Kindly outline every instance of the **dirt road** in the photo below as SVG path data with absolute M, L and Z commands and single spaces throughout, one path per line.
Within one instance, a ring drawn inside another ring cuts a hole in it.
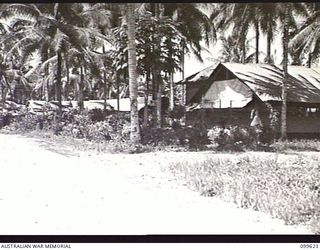
M 199 152 L 187 153 L 181 152 L 163 153 L 149 153 L 133 155 L 119 154 L 105 154 L 101 155 L 68 151 L 64 148 L 51 145 L 43 140 L 26 138 L 21 136 L 0 134 L 0 234 L 304 234 L 309 232 L 305 227 L 286 226 L 283 221 L 274 219 L 262 213 L 238 208 L 233 204 L 224 202 L 216 198 L 201 196 L 197 193 L 189 190 L 181 181 L 174 180 L 172 176 L 166 170 L 165 166 L 174 160 L 183 158 L 200 159 L 205 156 L 206 152 Z

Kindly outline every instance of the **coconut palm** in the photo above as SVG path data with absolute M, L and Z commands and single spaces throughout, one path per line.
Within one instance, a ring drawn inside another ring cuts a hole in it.
M 138 92 L 137 79 L 137 72 L 136 55 L 135 32 L 135 4 L 127 4 L 126 9 L 127 32 L 128 36 L 128 59 L 129 79 L 130 101 L 130 119 L 131 123 L 130 136 L 130 140 L 134 143 L 140 142 L 140 129 L 139 124 L 138 107 L 137 96 Z
M 308 11 L 308 16 L 301 26 L 298 29 L 298 31 L 291 40 L 289 46 L 291 51 L 302 61 L 306 55 L 308 58 L 308 65 L 311 66 L 312 61 L 316 59 L 319 55 L 320 51 L 320 10 L 320 5 L 317 3 L 307 3 L 306 7 Z
M 286 140 L 287 136 L 287 91 L 288 71 L 287 66 L 288 68 L 288 57 L 289 51 L 288 46 L 290 38 L 293 34 L 290 34 L 290 28 L 296 29 L 297 27 L 296 19 L 297 15 L 305 16 L 307 14 L 305 5 L 301 3 L 277 3 L 277 18 L 280 20 L 282 28 L 282 35 L 283 57 L 283 71 L 284 73 L 282 89 L 282 97 L 281 120 L 281 138 Z
M 246 55 L 245 54 L 246 58 L 242 58 L 243 56 L 242 49 L 238 46 L 237 45 L 237 34 L 232 34 L 226 37 L 222 36 L 221 37 L 222 47 L 220 51 L 221 55 L 218 59 L 218 61 L 226 62 L 243 63 L 252 63 L 254 59 L 255 55 L 256 54 L 252 53 L 250 55 Z M 245 47 L 246 45 L 245 51 L 248 51 L 250 47 L 248 41 L 246 41 Z
M 207 4 L 185 3 L 168 3 L 164 5 L 164 15 L 170 16 L 176 24 L 177 28 L 184 38 L 181 42 L 180 47 L 181 50 L 180 65 L 181 63 L 180 70 L 182 73 L 182 78 L 186 77 L 185 76 L 184 68 L 185 60 L 185 53 L 192 53 L 201 63 L 203 60 L 201 52 L 207 49 L 202 46 L 201 42 L 205 42 L 205 45 L 209 46 L 209 45 L 216 41 L 216 33 L 212 24 L 212 23 L 208 17 L 202 10 L 204 8 L 208 8 Z M 182 92 L 183 99 L 184 99 L 185 86 L 183 86 Z M 171 91 L 173 92 L 174 89 L 172 85 Z M 185 100 L 182 100 L 183 104 Z M 173 107 L 173 104 L 170 105 Z M 171 96 L 175 94 L 173 93 Z M 172 103 L 172 96 L 171 101 Z
M 240 47 L 242 54 L 241 59 L 242 57 L 242 63 L 245 63 L 245 58 L 247 57 L 246 42 L 247 35 L 250 27 L 252 23 L 256 24 L 255 19 L 256 17 L 255 4 L 252 8 L 250 4 L 236 3 L 233 4 L 225 3 L 216 5 L 211 14 L 210 18 L 214 25 L 216 31 L 222 32 L 222 36 L 227 30 L 232 29 L 232 37 L 236 39 L 236 46 Z M 258 36 L 255 37 L 258 38 Z
M 275 16 L 277 5 L 273 3 L 262 3 L 264 4 L 260 4 L 260 27 L 262 32 L 267 35 L 267 45 L 265 62 L 268 64 L 274 63 L 271 54 L 271 46 L 276 32 L 277 24 L 277 18 L 275 18 Z
M 194 54 L 199 60 L 199 61 L 203 61 L 201 54 L 201 52 L 206 49 L 200 44 L 203 40 L 207 46 L 216 40 L 216 34 L 211 22 L 209 18 L 201 9 L 199 4 L 191 3 L 168 3 L 163 5 L 164 11 L 164 15 L 171 17 L 176 23 L 176 27 L 179 31 L 185 38 L 184 43 L 184 49 Z
M 238 40 L 242 44 L 243 58 L 245 58 L 244 41 L 247 34 L 249 25 L 254 23 L 256 34 L 256 62 L 259 62 L 258 57 L 259 51 L 258 47 L 259 43 L 258 39 L 259 25 L 262 27 L 262 31 L 267 32 L 268 41 L 267 54 L 267 62 L 270 63 L 271 61 L 270 49 L 272 37 L 272 30 L 275 26 L 275 22 L 279 21 L 282 31 L 283 57 L 283 62 L 284 80 L 282 88 L 282 93 L 281 132 L 281 137 L 286 139 L 286 124 L 287 102 L 286 98 L 287 94 L 286 84 L 288 77 L 287 69 L 288 61 L 288 44 L 289 40 L 292 35 L 292 31 L 297 29 L 296 17 L 300 15 L 305 16 L 306 14 L 305 4 L 292 2 L 294 3 L 272 3 L 272 5 L 262 4 L 220 4 L 212 13 L 211 17 L 214 22 L 216 29 L 220 30 L 232 27 L 237 31 Z
M 106 39 L 99 31 L 91 27 L 86 27 L 88 20 L 79 15 L 84 8 L 80 4 L 10 4 L 2 13 L 5 17 L 16 16 L 19 14 L 18 19 L 22 21 L 31 20 L 31 25 L 23 34 L 15 33 L 22 37 L 16 45 L 22 47 L 29 55 L 40 48 L 40 52 L 42 61 L 37 68 L 48 70 L 49 65 L 52 67 L 51 79 L 54 74 L 56 90 L 56 95 L 61 108 L 61 94 L 62 64 L 63 60 L 67 58 L 68 53 L 70 53 L 70 49 L 84 56 L 77 58 L 86 58 L 89 63 L 93 65 L 94 60 L 88 49 L 92 44 L 92 37 Z M 79 106 L 82 102 L 80 95 Z M 84 67 L 82 65 L 78 67 Z

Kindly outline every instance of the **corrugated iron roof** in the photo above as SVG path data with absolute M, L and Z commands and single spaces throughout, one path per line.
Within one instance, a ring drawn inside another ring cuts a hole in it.
M 274 65 L 262 64 L 251 64 L 229 63 L 221 63 L 229 70 L 238 78 L 243 82 L 263 101 L 281 101 L 281 88 L 283 76 L 282 75 L 282 71 Z
M 200 79 L 209 79 L 212 75 L 214 71 L 218 66 L 222 65 L 234 74 L 239 79 L 244 83 L 263 101 L 282 101 L 281 97 L 283 78 L 283 71 L 281 66 L 278 66 L 266 64 L 252 64 L 230 63 L 220 63 L 220 64 L 209 67 L 204 70 L 199 72 L 188 79 L 185 79 L 185 82 L 196 82 Z M 287 100 L 290 102 L 299 102 L 320 103 L 320 69 L 314 69 L 301 66 L 288 66 L 289 80 L 287 83 Z
M 216 63 L 216 64 L 210 66 L 188 77 L 178 82 L 177 84 L 193 83 L 202 80 L 207 80 L 211 75 L 215 69 L 218 65 L 220 63 Z
M 304 83 L 306 83 L 308 87 L 320 89 L 320 69 L 308 68 L 300 66 L 288 66 L 288 73 L 292 76 Z

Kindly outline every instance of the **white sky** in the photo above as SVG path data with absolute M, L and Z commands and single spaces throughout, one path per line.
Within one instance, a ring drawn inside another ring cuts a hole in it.
M 220 55 L 221 45 L 221 41 L 219 40 L 214 44 L 209 47 L 209 48 L 204 45 L 203 46 L 207 48 L 211 53 L 203 52 L 202 55 L 204 62 L 202 63 L 197 60 L 195 56 L 191 55 L 186 55 L 185 60 L 185 78 L 213 64 L 217 59 Z M 280 64 L 282 59 L 282 49 L 281 36 L 281 32 L 277 31 L 278 34 L 275 37 L 273 42 L 271 46 L 271 51 L 272 55 L 275 59 L 275 64 Z M 267 40 L 265 35 L 260 33 L 259 45 L 260 53 L 259 59 L 261 63 L 266 56 L 267 46 Z M 255 33 L 252 27 L 249 32 L 248 37 L 250 47 L 249 54 L 255 51 Z M 177 74 L 175 77 L 175 80 L 181 80 L 181 74 Z M 210 14 L 210 10 L 202 9 L 206 14 Z M 219 35 L 216 36 L 219 37 Z
M 205 51 L 202 53 L 203 63 L 199 62 L 194 55 L 190 54 L 185 56 L 185 78 L 213 64 L 217 59 L 220 55 L 220 51 L 221 47 L 219 40 L 215 45 L 213 45 L 208 48 L 211 53 L 211 55 Z M 280 64 L 282 59 L 282 49 L 281 38 L 278 34 L 275 38 L 273 43 L 271 47 L 272 56 L 274 56 L 275 60 L 275 64 Z M 267 46 L 266 39 L 265 35 L 260 34 L 260 55 L 259 59 L 262 63 L 266 55 Z M 254 52 L 255 36 L 254 32 L 250 32 L 249 37 L 251 47 L 249 53 Z M 176 80 L 180 80 L 182 75 L 177 73 Z
M 205 52 L 202 54 L 204 62 L 202 63 L 197 60 L 194 55 L 186 55 L 185 60 L 185 78 L 215 63 L 215 59 L 219 58 L 221 48 L 220 41 L 215 44 L 210 46 L 208 49 L 211 53 L 211 55 Z M 277 30 L 275 35 L 274 40 L 271 46 L 271 55 L 274 59 L 276 65 L 280 65 L 282 58 L 282 46 L 281 31 Z M 260 32 L 259 46 L 260 54 L 259 59 L 261 63 L 266 56 L 267 48 L 267 41 L 266 36 Z M 255 51 L 255 33 L 253 28 L 251 28 L 248 35 L 248 38 L 250 42 L 250 50 L 248 54 Z M 175 81 L 181 80 L 181 74 L 177 73 L 175 76 Z M 202 11 L 208 15 L 209 15 L 210 11 L 209 9 L 202 8 Z M 319 67 L 319 59 L 315 64 L 311 65 L 314 67 Z

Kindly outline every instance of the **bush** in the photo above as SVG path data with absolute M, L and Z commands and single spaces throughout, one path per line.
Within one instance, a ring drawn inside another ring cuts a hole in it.
M 97 122 L 104 121 L 105 117 L 106 119 L 106 114 L 103 110 L 99 109 L 93 109 L 89 111 L 88 110 L 89 119 L 94 122 Z
M 165 128 L 147 128 L 142 131 L 142 144 L 147 145 L 151 145 L 156 146 L 160 145 L 165 146 L 173 145 L 174 146 L 187 146 L 191 148 L 198 148 L 203 146 L 209 143 L 209 141 L 205 130 L 200 129 L 191 127 L 181 128 L 178 127 L 177 129 Z
M 174 106 L 173 110 L 169 111 L 169 117 L 172 119 L 180 119 L 186 114 L 186 110 L 185 106 L 181 105 L 176 105 L 178 106 Z
M 61 117 L 59 117 L 53 112 L 43 112 L 35 114 L 27 111 L 22 111 L 16 116 L 14 118 L 11 124 L 6 126 L 6 129 L 10 131 L 21 132 L 28 132 L 40 129 L 40 130 L 49 131 L 56 135 L 70 136 L 76 138 L 84 138 L 89 140 L 100 141 L 118 139 L 126 139 L 128 136 L 127 130 L 128 124 L 128 117 L 126 114 L 122 114 L 115 112 L 108 116 L 106 114 L 96 110 L 90 111 L 85 110 L 80 112 L 80 111 L 73 109 L 63 113 Z M 105 120 L 97 121 L 103 118 Z
M 245 149 L 257 149 L 263 146 L 263 144 L 269 145 L 272 139 L 269 133 L 269 129 L 263 129 L 250 127 L 240 126 L 236 126 L 222 127 L 216 126 L 208 130 L 208 137 L 212 144 L 216 145 L 218 150 L 231 150 L 242 151 Z
M 13 118 L 13 117 L 12 113 L 6 111 L 4 112 L 0 112 L 0 128 L 7 126 L 10 124 Z
M 249 208 L 268 213 L 275 217 L 282 219 L 288 224 L 308 223 L 312 226 L 315 233 L 320 233 L 320 205 L 319 201 L 320 195 L 320 184 L 319 157 L 315 158 L 309 157 L 291 157 L 282 161 L 277 156 L 273 158 L 266 158 L 250 156 L 238 156 L 225 158 L 219 157 L 210 158 L 201 163 L 193 164 L 183 161 L 171 165 L 171 171 L 175 174 L 186 179 L 189 186 L 193 189 L 199 191 L 202 195 L 211 196 L 219 196 L 225 200 L 234 202 L 244 208 Z

